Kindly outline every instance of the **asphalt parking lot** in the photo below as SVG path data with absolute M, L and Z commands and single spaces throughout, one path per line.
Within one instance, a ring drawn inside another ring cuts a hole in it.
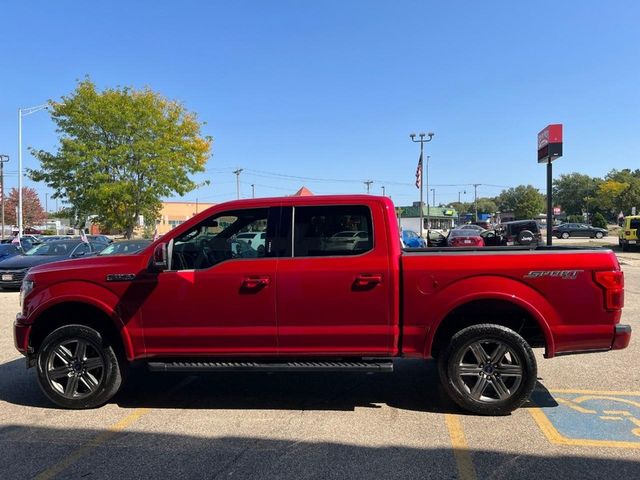
M 441 393 L 433 363 L 399 360 L 394 375 L 321 374 L 307 375 L 225 374 L 208 375 L 150 374 L 140 367 L 131 372 L 123 390 L 107 406 L 91 411 L 64 411 L 52 407 L 37 386 L 34 369 L 26 371 L 24 359 L 14 350 L 11 325 L 18 307 L 18 293 L 0 291 L 0 479 L 106 478 L 206 478 L 315 479 L 440 478 L 479 479 L 560 478 L 567 479 L 640 478 L 640 339 L 640 252 L 619 254 L 626 280 L 626 306 L 622 321 L 633 326 L 636 336 L 627 350 L 544 360 L 538 351 L 539 383 L 532 402 L 509 416 L 489 418 L 464 414 Z M 577 241 L 553 241 L 560 245 Z

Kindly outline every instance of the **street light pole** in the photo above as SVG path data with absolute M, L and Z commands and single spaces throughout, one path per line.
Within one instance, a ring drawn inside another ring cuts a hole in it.
M 429 189 L 431 190 L 433 197 L 432 203 L 434 206 L 434 208 L 436 203 L 435 200 L 435 195 L 436 195 L 435 191 L 436 189 L 434 188 Z
M 238 168 L 238 169 L 232 172 L 232 173 L 236 175 L 237 179 L 237 199 L 240 199 L 240 175 L 243 170 L 242 168 Z
M 374 182 L 372 180 L 368 180 L 363 182 L 366 186 L 367 190 L 367 194 L 371 193 L 370 192 L 370 187 Z
M 381 186 L 382 191 L 382 195 L 385 196 L 386 196 L 385 190 L 385 186 Z
M 474 190 L 474 201 L 475 217 L 475 221 L 478 222 L 478 218 L 477 199 L 477 187 L 482 184 L 473 184 Z
M 35 113 L 41 110 L 50 108 L 48 104 L 43 104 L 37 106 L 26 108 L 20 108 L 18 112 L 18 159 L 19 163 L 18 168 L 18 233 L 18 238 L 21 238 L 23 233 L 23 197 L 22 193 L 23 185 L 23 180 L 22 143 L 22 117 Z
M 255 184 L 251 184 L 252 190 L 252 198 L 255 198 Z
M 425 142 L 431 141 L 434 135 L 433 131 L 427 134 L 423 133 L 419 133 L 419 140 L 415 140 L 416 134 L 411 132 L 410 136 L 411 140 L 416 143 L 420 143 L 420 159 L 419 163 L 420 175 L 420 207 L 419 205 L 420 219 L 419 234 L 421 239 L 424 226 L 423 197 L 424 172 L 423 159 L 423 147 Z M 428 203 L 428 194 L 427 196 L 427 223 L 430 224 L 430 219 Z M 429 155 L 427 158 L 427 177 L 428 175 L 428 165 Z M 428 188 L 428 177 L 427 179 L 427 190 Z M 426 135 L 430 138 L 425 139 Z
M 9 161 L 9 155 L 0 155 L 0 191 L 1 199 L 0 197 L 1 207 L 1 228 L 2 228 L 0 236 L 2 240 L 4 240 L 5 222 L 4 210 L 5 206 L 4 183 L 4 176 L 3 167 L 4 163 Z

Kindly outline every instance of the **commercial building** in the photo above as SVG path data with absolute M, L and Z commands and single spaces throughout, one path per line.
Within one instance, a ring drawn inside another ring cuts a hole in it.
M 216 204 L 213 203 L 184 202 L 172 201 L 162 202 L 162 208 L 157 221 L 158 234 L 164 234 L 168 232 L 178 225 L 184 222 L 198 213 Z
M 448 230 L 454 227 L 458 222 L 458 214 L 455 209 L 447 207 L 441 207 L 427 206 L 423 203 L 422 207 L 424 220 L 423 231 L 429 228 L 439 230 Z M 420 223 L 420 202 L 414 202 L 412 206 L 401 206 L 396 209 L 401 229 L 412 230 L 418 232 Z M 428 217 L 430 220 L 430 227 L 428 224 Z

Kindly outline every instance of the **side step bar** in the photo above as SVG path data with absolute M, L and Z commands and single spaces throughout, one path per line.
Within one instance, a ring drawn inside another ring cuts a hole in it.
M 302 361 L 280 362 L 199 362 L 195 361 L 185 362 L 178 361 L 174 362 L 148 362 L 148 369 L 153 372 L 282 372 L 347 372 L 370 373 L 393 373 L 393 362 L 388 360 L 370 361 L 362 361 Z

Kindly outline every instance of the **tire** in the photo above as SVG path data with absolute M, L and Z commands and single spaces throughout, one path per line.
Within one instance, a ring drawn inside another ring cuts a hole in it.
M 55 330 L 46 337 L 37 353 L 37 372 L 39 385 L 44 393 L 52 402 L 61 407 L 71 409 L 87 409 L 101 406 L 114 396 L 122 384 L 125 362 L 119 359 L 113 347 L 101 333 L 89 327 L 81 325 L 66 325 Z
M 503 326 L 492 324 L 480 324 L 468 327 L 455 334 L 439 359 L 438 369 L 442 385 L 452 400 L 465 410 L 482 415 L 506 415 L 521 406 L 529 397 L 535 386 L 537 378 L 537 365 L 533 350 L 521 336 L 512 330 Z
M 604 238 L 603 237 L 603 233 L 601 232 L 596 232 L 595 237 L 595 238 L 600 239 Z
M 568 239 L 570 236 L 571 235 L 567 232 L 563 232 L 561 235 L 562 238 L 564 239 Z

